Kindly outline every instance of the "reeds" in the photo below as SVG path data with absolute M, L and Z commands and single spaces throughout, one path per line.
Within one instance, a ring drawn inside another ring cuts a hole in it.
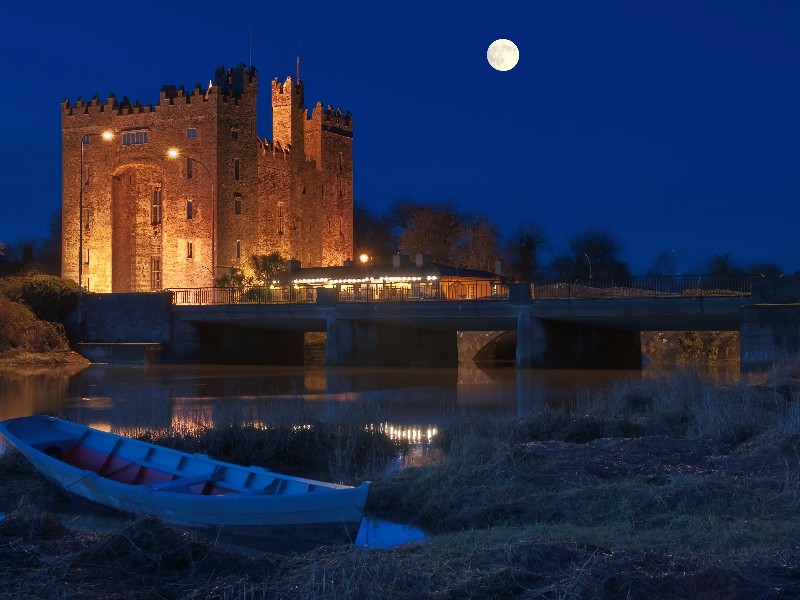
M 110 537 L 56 531 L 30 515 L 28 529 L 0 521 L 0 598 L 19 596 L 28 590 L 43 591 L 53 597 L 81 597 L 81 580 L 89 592 L 112 598 L 138 589 L 154 597 L 250 599 L 495 598 L 721 598 L 800 597 L 800 436 L 798 398 L 800 363 L 784 364 L 754 383 L 719 386 L 690 371 L 663 379 L 621 383 L 601 392 L 582 391 L 566 406 L 546 408 L 534 417 L 478 419 L 464 413 L 443 426 L 439 438 L 448 456 L 440 464 L 375 475 L 368 508 L 374 515 L 422 525 L 434 534 L 426 541 L 387 550 L 328 548 L 291 556 L 234 557 L 148 520 Z M 399 449 L 376 435 L 360 437 L 380 417 L 361 407 L 342 408 L 338 414 L 302 413 L 232 415 L 228 421 L 216 413 L 214 423 L 188 419 L 172 434 L 180 444 L 270 461 L 309 454 L 328 458 L 303 460 L 351 475 Z M 148 434 L 167 440 L 167 430 Z M 129 575 L 121 567 L 134 565 Z

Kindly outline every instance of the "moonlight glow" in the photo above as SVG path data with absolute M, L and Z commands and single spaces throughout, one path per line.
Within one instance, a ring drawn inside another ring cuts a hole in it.
M 507 71 L 512 69 L 519 62 L 519 51 L 516 45 L 512 41 L 505 39 L 497 39 L 489 47 L 487 51 L 487 59 L 490 65 L 495 69 L 499 71 Z

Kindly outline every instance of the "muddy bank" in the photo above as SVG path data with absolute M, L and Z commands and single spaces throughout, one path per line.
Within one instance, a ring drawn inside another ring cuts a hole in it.
M 464 419 L 444 426 L 440 439 L 448 457 L 439 464 L 405 469 L 391 476 L 375 471 L 367 509 L 371 515 L 421 526 L 434 534 L 426 541 L 386 550 L 333 547 L 295 555 L 240 556 L 149 519 L 141 519 L 115 533 L 89 534 L 67 530 L 39 508 L 56 494 L 17 457 L 0 458 L 0 505 L 14 510 L 0 525 L 0 597 L 327 598 L 757 598 L 800 597 L 800 364 L 781 366 L 756 384 L 716 386 L 694 374 L 624 383 L 525 419 Z M 256 436 L 269 434 L 248 429 L 234 438 L 260 449 L 264 460 L 275 460 L 286 452 Z M 319 466 L 320 443 L 301 445 L 286 436 L 286 445 L 314 453 L 316 460 L 291 460 L 297 471 Z M 376 440 L 367 440 L 342 466 L 365 464 L 371 452 L 387 452 Z M 229 434 L 216 432 L 221 442 L 213 452 L 253 452 L 231 447 Z M 347 445 L 329 438 L 329 463 Z

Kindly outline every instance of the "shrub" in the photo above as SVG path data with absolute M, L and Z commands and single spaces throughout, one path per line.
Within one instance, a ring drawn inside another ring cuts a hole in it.
M 63 322 L 67 316 L 75 307 L 77 303 L 77 283 L 55 276 L 38 274 L 33 276 L 25 278 L 22 287 L 22 298 L 38 318 L 53 322 Z
M 38 320 L 30 309 L 25 305 L 0 296 L 0 353 L 13 349 L 34 352 L 43 352 L 53 350 L 64 350 L 68 348 L 62 325 Z

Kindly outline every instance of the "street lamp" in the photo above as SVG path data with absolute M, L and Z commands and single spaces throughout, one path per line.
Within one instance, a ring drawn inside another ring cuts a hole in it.
M 181 153 L 179 149 L 175 148 L 169 148 L 166 155 L 170 159 L 175 159 L 179 157 L 183 157 L 197 163 L 203 167 L 210 178 L 211 194 L 212 201 L 211 206 L 211 223 L 212 227 L 211 238 L 211 260 L 212 266 L 210 272 L 212 276 L 212 286 L 216 286 L 216 261 L 215 257 L 216 235 L 216 199 L 214 191 L 214 179 L 210 170 L 203 162 L 196 158 Z
M 83 231 L 84 227 L 83 218 L 83 199 L 84 177 L 83 167 L 84 161 L 84 146 L 90 143 L 90 134 L 85 134 L 81 137 L 80 144 L 79 185 L 79 249 L 78 272 L 78 342 L 82 342 L 83 335 L 82 331 L 83 327 L 82 298 L 83 300 L 83 271 L 82 267 L 84 259 L 83 256 Z M 104 141 L 111 141 L 114 137 L 114 133 L 109 130 L 101 132 L 101 136 Z
M 583 255 L 586 259 L 588 264 L 589 272 L 589 279 L 592 279 L 592 269 L 591 262 L 587 253 L 583 253 Z

